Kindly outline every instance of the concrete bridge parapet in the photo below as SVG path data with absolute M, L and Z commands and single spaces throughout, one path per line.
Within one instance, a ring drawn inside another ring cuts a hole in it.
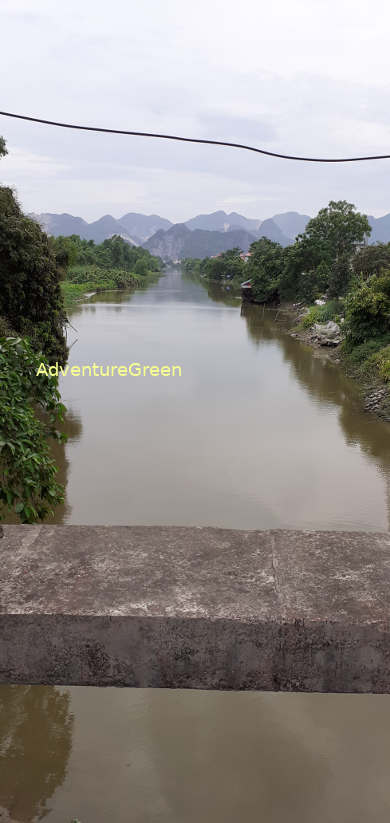
M 0 541 L 0 682 L 80 685 L 323 692 L 390 692 L 390 533 L 295 531 L 240 531 L 210 528 L 139 526 L 5 526 Z

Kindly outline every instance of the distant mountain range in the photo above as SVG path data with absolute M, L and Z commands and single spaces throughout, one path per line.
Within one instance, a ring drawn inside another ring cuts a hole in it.
M 85 239 L 99 243 L 115 234 L 122 236 L 125 240 L 134 245 L 140 245 L 157 231 L 161 229 L 167 229 L 173 225 L 170 221 L 155 215 L 148 216 L 134 213 L 128 213 L 118 220 L 110 215 L 106 215 L 90 224 L 82 218 L 67 214 L 42 213 L 29 215 L 37 220 L 46 232 L 54 236 L 76 234 Z
M 208 214 L 197 215 L 184 223 L 174 224 L 170 221 L 157 215 L 146 215 L 130 212 L 117 219 L 108 214 L 90 224 L 82 218 L 68 214 L 31 214 L 49 234 L 55 236 L 76 234 L 85 239 L 99 243 L 115 234 L 134 245 L 141 245 L 154 254 L 166 259 L 179 259 L 183 257 L 206 257 L 237 246 L 246 252 L 253 241 L 263 236 L 284 246 L 290 245 L 298 235 L 304 231 L 310 217 L 296 212 L 284 212 L 262 221 L 246 217 L 235 212 L 227 213 L 221 210 Z M 378 218 L 367 216 L 373 231 L 368 243 L 390 242 L 390 213 Z

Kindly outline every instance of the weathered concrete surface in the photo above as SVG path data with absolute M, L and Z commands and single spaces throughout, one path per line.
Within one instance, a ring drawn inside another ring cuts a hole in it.
M 168 687 L 216 689 L 245 689 L 334 692 L 390 692 L 390 533 L 238 531 L 211 528 L 46 526 L 4 526 L 0 547 L 0 682 Z

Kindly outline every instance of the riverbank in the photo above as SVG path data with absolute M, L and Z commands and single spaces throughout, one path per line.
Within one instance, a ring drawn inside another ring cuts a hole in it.
M 303 343 L 318 351 L 325 357 L 342 368 L 346 375 L 355 381 L 359 388 L 363 410 L 376 416 L 386 422 L 390 422 L 390 381 L 383 376 L 387 361 L 389 347 L 375 346 L 375 340 L 364 346 L 359 346 L 349 349 L 345 346 L 345 340 L 342 333 L 342 325 L 339 326 L 340 334 L 338 334 L 337 329 L 333 330 L 333 337 L 326 334 L 325 323 L 317 323 L 307 326 L 307 318 L 312 309 L 302 304 L 285 304 L 278 308 L 277 315 L 282 315 L 286 322 L 289 334 Z M 321 324 L 324 328 L 322 334 L 318 328 Z
M 87 297 L 105 291 L 121 290 L 134 288 L 136 289 L 145 286 L 154 282 L 161 276 L 161 272 L 152 272 L 142 275 L 133 272 L 129 272 L 121 270 L 109 270 L 86 267 L 78 267 L 78 269 L 69 272 L 67 278 L 61 282 L 61 289 L 64 301 L 65 310 L 68 310 Z

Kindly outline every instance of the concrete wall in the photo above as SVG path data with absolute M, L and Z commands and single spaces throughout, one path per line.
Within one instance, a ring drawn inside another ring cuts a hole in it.
M 238 531 L 211 528 L 46 526 L 4 526 L 0 544 L 0 682 L 214 689 L 339 692 L 390 692 L 390 533 Z

